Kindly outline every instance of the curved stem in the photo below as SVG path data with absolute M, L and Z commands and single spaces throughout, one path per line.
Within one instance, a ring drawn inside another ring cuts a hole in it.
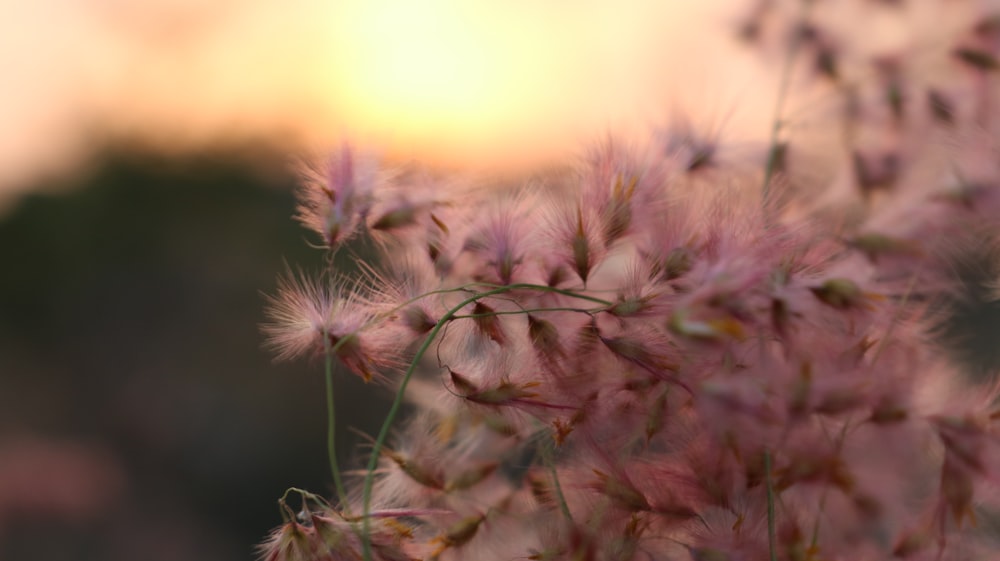
M 382 320 L 403 308 L 428 296 L 468 291 L 473 286 L 482 286 L 493 289 L 488 292 L 476 295 L 469 301 L 473 303 L 477 299 L 517 289 L 529 289 L 553 293 L 589 301 L 600 304 L 604 307 L 611 307 L 613 302 L 567 290 L 541 285 L 537 285 L 526 283 L 521 283 L 509 285 L 496 285 L 491 283 L 473 282 L 455 288 L 434 290 L 412 298 L 392 308 L 377 315 L 352 334 L 356 333 Z M 340 338 L 330 350 L 334 355 L 350 338 L 345 336 Z M 568 309 L 565 311 L 580 311 L 586 313 L 591 312 L 577 309 Z M 556 307 L 544 311 L 559 311 Z M 513 311 L 507 313 L 525 313 L 520 311 Z M 478 317 L 470 315 L 460 317 Z M 500 312 L 494 313 L 501 316 Z M 456 319 L 453 315 L 450 319 Z
M 557 499 L 560 509 L 564 517 L 571 523 L 573 523 L 573 518 L 566 501 L 562 489 L 555 464 L 551 442 L 538 443 L 540 444 L 543 460 L 549 469 Z
M 539 285 L 528 283 L 518 283 L 507 285 L 499 285 L 488 283 L 474 283 L 492 289 L 488 291 L 477 295 L 472 298 L 465 304 L 471 303 L 480 298 L 492 296 L 503 293 L 521 289 L 558 294 L 578 299 L 585 300 L 600 304 L 603 306 L 612 306 L 613 302 L 591 296 L 571 290 L 561 289 L 544 285 Z
M 367 466 L 363 489 L 362 510 L 362 538 L 363 558 L 367 561 L 372 561 L 370 533 L 370 505 L 375 472 L 380 454 L 391 427 L 401 407 L 406 388 L 418 364 L 444 326 L 456 316 L 460 310 L 481 299 L 521 289 L 555 293 L 608 306 L 613 304 L 601 299 L 547 286 L 521 283 L 498 287 L 469 297 L 447 311 L 429 333 L 415 354 L 403 376 L 394 399 L 372 448 L 371 455 Z
M 333 376 L 332 372 L 333 350 L 329 343 L 329 337 L 325 337 L 325 375 L 327 418 L 327 452 L 335 487 L 341 506 L 345 511 L 349 508 L 349 504 L 339 468 L 336 450 L 336 421 Z
M 597 308 L 589 309 L 565 307 L 555 307 L 551 308 L 530 308 L 515 310 L 497 311 L 474 314 L 455 315 L 452 319 L 472 319 L 505 315 L 515 315 L 542 312 L 572 312 L 590 315 L 603 311 L 605 308 Z

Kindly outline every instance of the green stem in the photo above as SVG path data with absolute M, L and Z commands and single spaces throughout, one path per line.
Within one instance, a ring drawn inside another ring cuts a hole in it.
M 599 303 L 604 307 L 613 306 L 612 302 L 566 290 L 546 286 L 523 283 L 505 286 L 482 282 L 471 282 L 455 288 L 433 290 L 412 298 L 385 311 L 378 314 L 367 322 L 352 335 L 381 321 L 409 305 L 430 296 L 468 291 L 474 286 L 480 286 L 492 289 L 515 289 L 520 288 L 531 289 L 554 293 Z M 336 353 L 342 345 L 350 338 L 346 336 L 340 338 L 332 348 L 332 353 Z M 544 311 L 559 311 L 559 309 L 553 308 Z M 565 311 L 582 311 L 574 309 L 568 309 Z M 507 313 L 524 313 L 519 311 Z M 530 310 L 534 312 L 543 310 Z M 467 317 L 478 317 L 471 315 Z
M 362 538 L 363 556 L 366 561 L 372 561 L 370 526 L 370 505 L 375 472 L 380 454 L 391 427 L 401 407 L 406 388 L 420 360 L 428 350 L 440 331 L 463 308 L 481 299 L 521 289 L 555 293 L 610 306 L 611 302 L 589 296 L 547 286 L 521 283 L 498 287 L 469 297 L 447 311 L 432 329 L 417 351 L 403 376 L 398 389 L 378 435 L 373 445 L 364 480 L 362 508 L 363 515 L 362 526 Z
M 377 315 L 364 325 L 362 329 L 378 322 L 406 307 L 429 296 L 446 294 L 465 291 L 474 286 L 482 284 L 480 283 L 470 283 L 461 286 L 447 289 L 441 289 L 430 291 L 409 299 Z
M 455 315 L 451 319 L 471 319 L 496 316 L 505 315 L 512 315 L 542 312 L 573 312 L 586 314 L 590 315 L 604 310 L 605 308 L 584 309 L 580 308 L 560 307 L 552 308 L 540 308 L 498 311 L 475 314 Z
M 336 423 L 334 389 L 332 370 L 333 353 L 329 344 L 329 338 L 326 336 L 325 377 L 327 413 L 327 451 L 335 487 L 342 508 L 345 512 L 350 508 L 338 463 L 336 448 Z
M 492 289 L 487 292 L 476 295 L 470 298 L 466 304 L 474 302 L 478 299 L 516 290 L 533 290 L 541 292 L 547 292 L 566 296 L 578 299 L 590 301 L 605 306 L 612 306 L 613 302 L 605 300 L 570 290 L 562 289 L 544 285 L 538 285 L 527 283 L 519 283 L 508 285 L 499 285 L 488 283 L 475 283 L 477 284 Z
M 569 509 L 562 490 L 553 456 L 553 451 L 551 447 L 551 442 L 540 443 L 543 460 L 549 469 L 552 478 L 554 489 L 560 509 L 564 517 L 572 524 L 573 518 Z

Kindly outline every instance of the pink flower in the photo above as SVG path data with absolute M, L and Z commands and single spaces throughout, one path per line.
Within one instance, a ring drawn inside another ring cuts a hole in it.
M 368 382 L 379 375 L 377 369 L 397 364 L 399 342 L 387 337 L 384 327 L 372 323 L 376 312 L 357 292 L 346 293 L 341 280 L 313 279 L 290 273 L 279 282 L 278 295 L 269 298 L 268 317 L 270 321 L 262 326 L 268 338 L 268 346 L 277 352 L 277 360 L 285 360 L 306 356 L 320 356 L 329 349 L 353 372 Z
M 534 201 L 532 197 L 526 195 L 519 197 L 507 197 L 484 209 L 485 216 L 477 216 L 476 221 L 464 243 L 463 250 L 472 254 L 477 260 L 476 268 L 478 272 L 474 276 L 481 280 L 501 284 L 509 284 L 522 278 L 521 274 L 527 263 L 528 255 L 533 248 L 532 230 L 529 217 Z
M 369 158 L 360 158 L 351 147 L 344 145 L 340 150 L 329 155 L 322 164 L 307 168 L 305 182 L 299 192 L 300 203 L 297 218 L 303 225 L 317 233 L 326 247 L 333 248 L 354 236 L 367 216 L 373 203 L 373 190 L 378 180 L 374 161 Z

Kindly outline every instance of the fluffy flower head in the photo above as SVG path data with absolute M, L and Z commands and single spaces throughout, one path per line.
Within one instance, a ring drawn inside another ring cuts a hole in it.
M 367 381 L 375 377 L 375 367 L 391 365 L 396 343 L 387 337 L 379 327 L 370 325 L 375 313 L 370 305 L 355 291 L 345 293 L 342 281 L 325 279 L 313 280 L 298 274 L 289 273 L 279 284 L 277 296 L 271 297 L 267 313 L 270 321 L 262 326 L 268 338 L 268 346 L 275 352 L 278 360 L 286 360 L 311 355 L 319 355 L 328 350 L 334 353 L 347 367 Z

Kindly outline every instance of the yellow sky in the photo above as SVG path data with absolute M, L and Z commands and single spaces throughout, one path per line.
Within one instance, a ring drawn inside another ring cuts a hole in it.
M 0 4 L 0 157 L 0 190 L 14 188 L 41 174 L 75 169 L 103 136 L 137 137 L 170 148 L 188 148 L 246 136 L 278 139 L 293 148 L 323 146 L 347 134 L 391 157 L 414 158 L 436 164 L 474 168 L 539 164 L 575 153 L 608 131 L 646 131 L 678 109 L 715 126 L 725 119 L 728 133 L 738 138 L 762 138 L 770 117 L 761 102 L 773 94 L 775 80 L 760 71 L 753 54 L 737 50 L 727 42 L 740 4 L 724 0 L 502 0 L 37 0 Z

